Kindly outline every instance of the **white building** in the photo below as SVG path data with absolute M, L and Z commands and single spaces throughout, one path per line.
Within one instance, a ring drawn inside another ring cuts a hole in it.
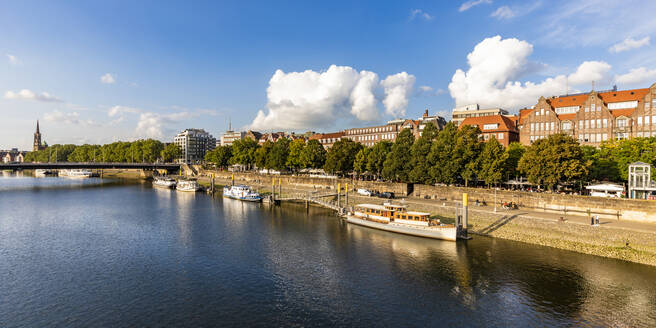
M 230 146 L 232 145 L 234 141 L 243 139 L 246 134 L 246 132 L 238 132 L 228 130 L 220 138 L 220 145 L 223 146 Z
M 209 133 L 202 129 L 186 129 L 177 135 L 174 139 L 174 143 L 179 146 L 182 151 L 182 156 L 178 158 L 178 162 L 190 164 L 198 163 L 204 160 L 205 152 L 213 150 L 216 146 L 216 139 Z
M 453 109 L 452 114 L 452 121 L 458 126 L 463 122 L 465 118 L 474 117 L 488 116 L 501 115 L 509 115 L 508 111 L 500 108 L 493 108 L 481 109 L 478 104 L 471 104 L 464 106 L 458 107 Z

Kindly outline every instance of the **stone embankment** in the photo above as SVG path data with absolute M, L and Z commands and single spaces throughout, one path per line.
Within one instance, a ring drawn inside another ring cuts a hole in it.
M 589 254 L 652 265 L 656 265 L 656 224 L 643 223 L 646 221 L 655 222 L 656 202 L 628 200 L 617 200 L 597 199 L 589 197 L 497 191 L 497 202 L 512 201 L 520 204 L 520 210 L 505 210 L 493 211 L 494 191 L 470 188 L 421 186 L 415 185 L 410 187 L 404 184 L 396 183 L 362 182 L 346 180 L 282 176 L 274 178 L 277 186 L 280 178 L 285 193 L 332 189 L 336 189 L 337 182 L 343 186 L 348 182 L 350 191 L 356 188 L 365 188 L 380 191 L 391 191 L 398 195 L 406 195 L 403 200 L 412 209 L 429 212 L 447 222 L 452 222 L 463 192 L 470 193 L 470 204 L 476 199 L 487 202 L 487 206 L 471 206 L 469 210 L 469 230 L 472 234 L 494 237 L 547 246 Z M 272 176 L 235 173 L 235 183 L 246 183 L 257 187 L 261 191 L 271 190 Z M 382 203 L 381 199 L 362 196 L 349 192 L 349 205 L 353 206 L 357 203 Z M 587 220 L 587 209 L 594 213 L 608 213 L 601 216 L 601 226 L 591 227 Z M 228 172 L 214 172 L 217 184 L 229 184 L 232 174 Z M 559 206 L 568 207 L 567 212 L 554 210 Z M 635 213 L 643 213 L 647 219 L 643 218 L 635 219 Z

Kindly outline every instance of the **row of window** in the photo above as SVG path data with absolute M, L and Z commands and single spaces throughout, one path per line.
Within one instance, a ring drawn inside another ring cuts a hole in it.
M 650 123 L 650 116 L 644 116 L 644 119 L 642 116 L 638 116 L 640 117 L 637 117 L 637 125 L 643 125 L 643 121 L 645 125 L 649 125 Z M 656 124 L 656 115 L 652 115 L 651 118 L 651 124 Z
M 578 136 L 579 142 L 592 142 L 592 143 L 605 141 L 608 140 L 608 134 L 606 133 L 599 133 L 595 134 L 581 134 Z
M 489 140 L 492 135 L 496 137 L 497 140 L 503 140 L 504 138 L 504 133 L 484 133 L 482 136 L 485 141 Z
M 593 128 L 591 129 L 598 128 L 607 128 L 608 126 L 608 120 L 606 119 L 593 119 L 591 120 L 580 120 L 578 121 L 579 125 L 579 129 L 581 129 L 586 128 L 584 129 Z M 618 124 L 619 126 L 619 122 L 622 119 L 618 120 Z
M 392 140 L 396 137 L 396 133 L 385 133 L 387 134 L 374 135 L 358 136 L 354 137 L 355 142 L 356 141 L 360 141 L 385 140 Z
M 555 130 L 555 122 L 544 122 L 540 123 L 532 123 L 530 124 L 530 128 L 531 132 L 536 131 Z
M 348 130 L 347 134 L 355 134 L 372 133 L 389 131 L 393 131 L 393 126 L 385 126 L 383 127 L 365 128 Z

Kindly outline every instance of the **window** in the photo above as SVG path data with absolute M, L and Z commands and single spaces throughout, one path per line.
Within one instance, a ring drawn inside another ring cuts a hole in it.
M 499 126 L 499 124 L 497 123 L 493 124 L 486 124 L 483 126 L 483 130 L 488 130 L 497 129 Z
M 593 128 L 594 129 L 596 125 L 595 124 L 595 120 L 593 120 L 595 119 L 591 120 L 590 124 L 590 128 Z
M 589 120 L 586 120 L 584 121 L 585 125 L 585 129 L 588 129 L 589 127 Z
M 540 115 L 544 115 L 544 108 L 541 108 L 540 113 Z
M 607 141 L 608 139 L 608 134 L 604 133 L 605 134 L 602 134 L 603 141 Z
M 595 112 L 596 110 L 596 106 L 593 102 L 593 104 L 591 104 L 591 112 Z
M 637 122 L 637 123 L 640 127 L 642 124 L 642 117 L 638 117 Z
M 637 132 L 637 137 L 642 137 L 643 136 L 642 132 Z
M 555 110 L 556 114 L 560 114 L 575 113 L 579 110 L 579 106 L 566 106 L 568 107 L 563 107 L 555 108 Z
M 650 120 L 649 116 L 645 116 L 644 119 L 644 123 L 645 125 L 649 125 L 650 124 L 649 120 Z
M 583 129 L 583 122 L 584 124 L 583 120 L 581 120 L 577 123 L 579 123 L 579 129 Z
M 608 123 L 607 119 L 603 119 L 602 123 L 603 121 L 603 128 L 607 128 L 607 123 Z
M 571 128 L 571 122 L 563 122 L 562 125 L 562 129 L 565 130 L 570 130 Z
M 504 138 L 504 134 L 502 133 L 498 133 L 498 138 L 499 140 L 503 140 Z
M 596 127 L 599 128 L 603 127 L 602 126 L 601 123 L 601 119 L 597 119 L 596 123 Z
M 638 101 L 624 101 L 626 102 L 621 102 L 609 103 L 608 105 L 608 109 L 612 110 L 615 109 L 621 109 L 632 108 L 636 108 L 638 104 Z
M 555 130 L 555 122 L 551 122 L 551 127 L 550 128 L 552 131 Z
M 584 137 L 584 141 L 587 142 L 589 141 L 590 136 L 589 134 L 585 134 Z
M 656 124 L 656 115 L 652 115 L 651 120 L 652 124 Z
M 595 135 L 596 134 L 590 134 L 590 142 L 594 142 L 592 143 L 596 142 Z
M 627 125 L 627 119 L 617 119 L 617 127 L 626 127 Z
M 602 141 L 601 138 L 601 134 L 599 133 L 597 134 L 596 135 L 596 142 L 600 142 Z
M 589 107 L 585 107 L 585 112 L 589 112 Z

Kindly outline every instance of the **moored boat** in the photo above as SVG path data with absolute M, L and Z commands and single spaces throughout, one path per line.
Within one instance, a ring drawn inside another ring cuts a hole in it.
M 74 178 L 87 178 L 91 177 L 93 173 L 89 170 L 83 169 L 63 169 L 58 171 L 59 175 L 59 176 L 63 177 Z
M 346 216 L 346 221 L 350 223 L 377 229 L 382 230 L 410 235 L 443 240 L 455 241 L 457 237 L 457 228 L 453 225 L 447 224 L 443 224 L 438 220 L 431 219 L 429 213 L 411 211 L 407 211 L 407 206 L 388 203 L 382 205 L 368 204 L 360 204 L 356 206 L 353 213 Z
M 200 186 L 197 181 L 193 180 L 179 180 L 176 184 L 176 189 L 177 191 L 190 192 L 196 192 L 200 190 Z
M 153 184 L 153 186 L 157 187 L 168 188 L 175 188 L 176 186 L 176 182 L 173 178 L 162 176 L 156 176 L 158 177 L 154 177 Z
M 229 186 L 224 187 L 223 192 L 223 197 L 241 200 L 245 201 L 258 202 L 262 201 L 262 198 L 260 194 L 252 190 L 249 186 L 243 185 L 235 185 Z
M 53 175 L 57 173 L 56 172 L 52 170 L 48 169 L 36 169 L 34 172 L 35 177 L 45 177 L 49 175 Z

